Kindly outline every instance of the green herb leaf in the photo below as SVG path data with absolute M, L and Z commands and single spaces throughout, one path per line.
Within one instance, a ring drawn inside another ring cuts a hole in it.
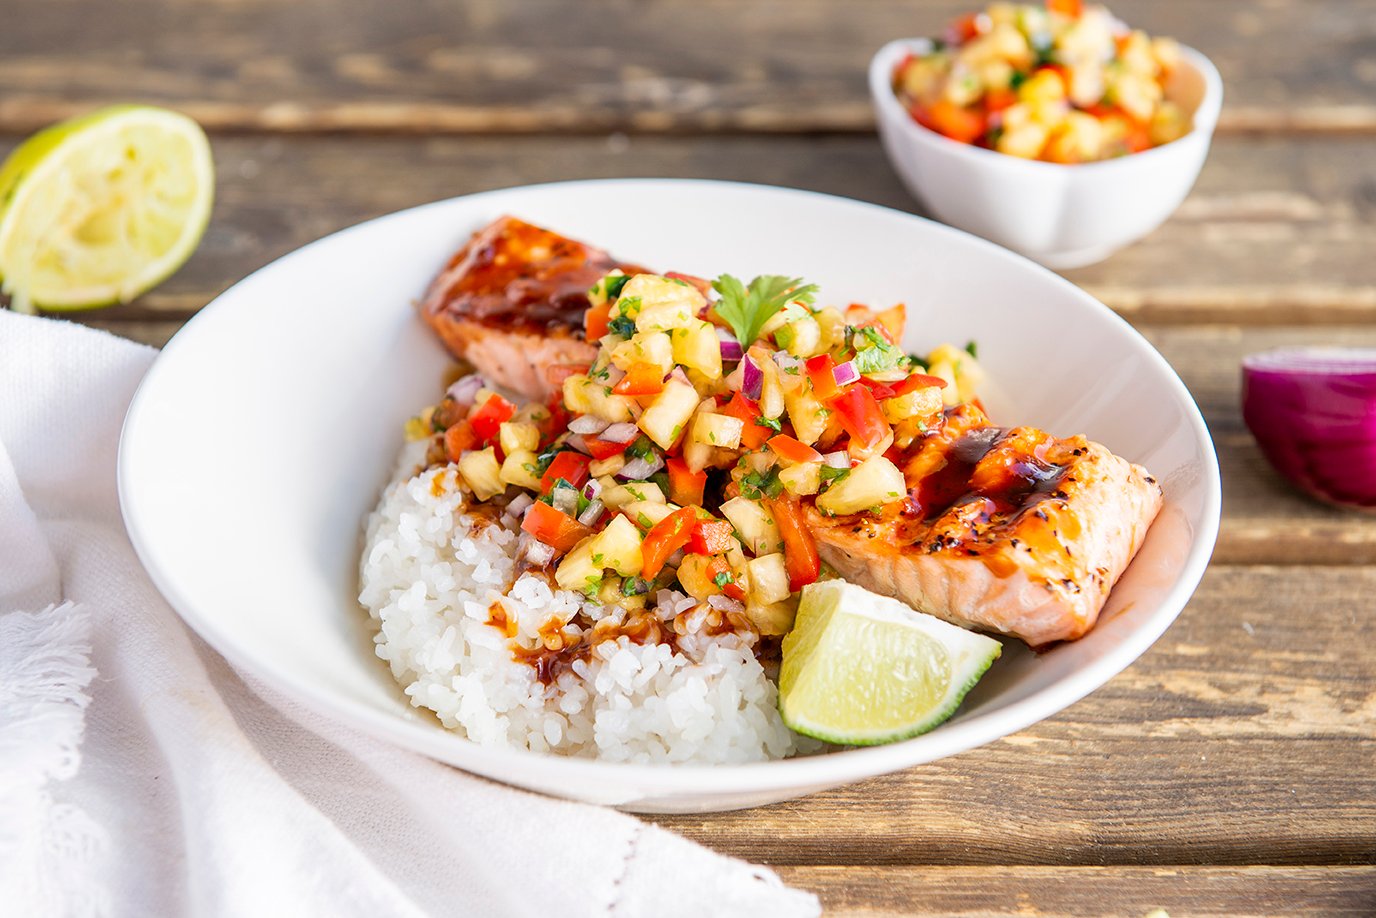
M 780 420 L 764 416 L 760 416 L 755 419 L 755 423 L 759 426 L 765 427 L 777 432 L 781 432 L 782 425 Z
M 851 470 L 847 468 L 839 468 L 823 465 L 819 471 L 820 480 L 824 482 L 833 482 L 841 480 L 850 474 Z
M 626 316 L 619 316 L 609 321 L 608 327 L 609 333 L 614 334 L 625 339 L 629 339 L 636 333 L 636 326 L 634 320 Z
M 629 280 L 631 279 L 629 275 L 622 274 L 618 275 L 610 275 L 604 278 L 608 298 L 613 299 L 619 296 L 622 289 Z
M 749 499 L 758 500 L 766 496 L 770 498 L 778 497 L 784 488 L 779 476 L 777 468 L 772 467 L 765 472 L 753 471 L 744 476 L 740 482 L 742 493 Z
M 728 584 L 733 582 L 733 576 L 728 572 L 724 571 L 719 573 L 713 578 L 713 582 L 719 587 L 724 587 Z
M 801 278 L 790 278 L 774 275 L 760 276 L 751 281 L 748 288 L 738 279 L 731 275 L 723 274 L 713 282 L 712 287 L 721 295 L 715 306 L 717 314 L 730 325 L 742 347 L 748 347 L 759 337 L 761 328 L 785 305 L 795 300 L 811 305 L 817 289 L 815 285 L 803 285 Z
M 965 350 L 973 359 L 978 359 L 977 346 L 977 342 L 972 340 L 966 343 Z

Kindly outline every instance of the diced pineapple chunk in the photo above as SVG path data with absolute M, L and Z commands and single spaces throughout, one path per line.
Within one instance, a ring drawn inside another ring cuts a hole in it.
M 630 300 L 638 301 L 639 309 L 635 316 L 637 331 L 664 331 L 687 326 L 693 321 L 706 302 L 701 292 L 689 284 L 655 275 L 643 274 L 634 277 L 623 286 L 618 303 L 624 303 Z
M 678 580 L 684 591 L 701 602 L 711 596 L 721 594 L 722 590 L 708 574 L 713 559 L 707 555 L 690 553 L 685 556 L 677 571 Z
M 1070 111 L 1051 135 L 1046 147 L 1045 156 L 1050 161 L 1065 164 L 1088 162 L 1100 158 L 1105 136 L 1102 124 L 1097 118 L 1084 112 Z
M 576 545 L 561 561 L 555 573 L 555 580 L 560 588 L 579 592 L 590 596 L 595 595 L 601 587 L 603 568 L 593 560 L 592 542 L 597 536 L 589 536 Z
M 602 531 L 593 536 L 591 542 L 593 563 L 603 568 L 610 568 L 622 576 L 638 575 L 644 565 L 641 547 L 641 535 L 636 526 L 624 516 L 617 515 L 613 518 Z
M 779 479 L 789 493 L 796 496 L 816 494 L 820 488 L 820 462 L 803 462 L 780 470 Z
M 941 387 L 928 386 L 902 395 L 882 401 L 881 405 L 887 420 L 893 425 L 909 419 L 929 416 L 941 410 L 944 403 Z
M 762 355 L 756 362 L 762 373 L 761 395 L 759 401 L 761 416 L 773 419 L 779 418 L 785 412 L 784 391 L 780 378 L 780 372 L 777 365 L 769 355 Z
M 589 474 L 594 477 L 601 477 L 618 473 L 626 463 L 625 454 L 614 454 L 603 459 L 592 461 L 589 466 Z
M 727 448 L 739 447 L 744 425 L 742 420 L 733 416 L 709 412 L 699 411 L 694 417 L 690 436 L 694 442 L 712 447 Z
M 686 327 L 675 329 L 672 334 L 673 356 L 674 361 L 700 373 L 708 380 L 718 380 L 722 375 L 721 343 L 712 325 L 702 320 L 694 319 Z
M 1017 92 L 1019 101 L 1034 105 L 1041 102 L 1060 102 L 1066 98 L 1067 86 L 1058 72 L 1047 69 L 1038 71 L 1020 85 Z
M 638 501 L 646 501 L 664 504 L 666 499 L 658 484 L 653 482 L 639 481 L 603 488 L 600 498 L 607 507 L 616 510 Z
M 483 450 L 471 450 L 462 454 L 458 463 L 459 471 L 478 500 L 487 500 L 503 492 L 506 486 L 501 477 L 501 468 L 496 459 L 494 448 L 489 447 Z
M 499 440 L 503 453 L 509 455 L 515 452 L 536 450 L 539 444 L 540 436 L 539 430 L 534 424 L 509 421 L 501 424 L 499 430 Z
M 790 421 L 799 440 L 810 445 L 816 443 L 826 429 L 830 413 L 812 393 L 809 387 L 802 387 L 785 396 L 785 403 Z
M 675 361 L 673 344 L 668 333 L 660 331 L 636 332 L 631 339 L 616 346 L 612 351 L 610 357 L 612 364 L 623 370 L 629 370 L 632 365 L 639 363 L 647 363 L 658 367 L 665 376 L 671 371 Z
M 565 378 L 563 385 L 563 400 L 568 410 L 575 413 L 584 414 L 591 413 L 593 406 L 592 393 L 600 391 L 602 387 L 583 374 L 574 374 Z
M 833 349 L 843 343 L 847 324 L 846 320 L 840 311 L 832 307 L 825 307 L 813 315 L 814 320 L 818 323 L 820 336 L 817 354 Z
M 646 531 L 678 509 L 674 504 L 646 500 L 633 502 L 624 505 L 620 508 L 621 512 L 641 529 Z
M 780 532 L 772 516 L 760 503 L 744 497 L 736 497 L 722 504 L 720 512 L 735 528 L 743 543 L 756 555 L 762 555 L 780 551 L 783 547 Z
M 654 442 L 663 449 L 668 450 L 680 439 L 699 402 L 699 397 L 693 386 L 678 379 L 671 379 L 642 414 L 638 422 L 639 428 Z
M 747 604 L 746 615 L 761 635 L 768 636 L 787 635 L 793 628 L 797 610 L 797 602 L 790 600 L 786 600 L 767 605 Z
M 999 152 L 1027 159 L 1034 159 L 1038 158 L 1045 144 L 1049 132 L 1045 126 L 1036 122 L 1029 121 L 1016 127 L 1006 129 L 997 139 L 995 147 Z
M 541 489 L 541 479 L 533 473 L 537 465 L 537 455 L 532 451 L 516 451 L 508 452 L 500 470 L 500 480 L 508 484 L 539 492 Z
M 787 599 L 791 594 L 789 578 L 786 567 L 784 555 L 776 552 L 760 556 L 748 562 L 747 569 L 750 585 L 749 604 L 764 606 Z
M 604 305 L 609 300 L 608 289 L 608 278 L 624 276 L 624 272 L 618 268 L 611 271 L 590 288 L 588 292 L 588 298 L 591 306 L 596 307 Z
M 853 468 L 848 476 L 837 481 L 816 499 L 816 506 L 821 510 L 832 515 L 846 515 L 882 506 L 902 498 L 906 492 L 906 484 L 902 473 L 893 463 L 883 456 L 873 456 Z
M 785 324 L 775 332 L 775 341 L 795 357 L 804 358 L 813 356 L 819 352 L 821 341 L 821 329 L 816 319 L 809 315 L 803 315 Z

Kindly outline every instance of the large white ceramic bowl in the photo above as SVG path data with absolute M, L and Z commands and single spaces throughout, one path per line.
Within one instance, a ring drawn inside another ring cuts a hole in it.
M 527 187 L 457 198 L 379 218 L 310 244 L 253 274 L 217 298 L 171 340 L 143 382 L 127 417 L 119 457 L 119 491 L 129 533 L 154 582 L 187 622 L 231 662 L 329 717 L 478 774 L 551 794 L 648 811 L 707 811 L 763 804 L 915 765 L 982 745 L 1055 713 L 1095 689 L 1143 653 L 1179 613 L 1202 575 L 1216 535 L 1221 493 L 1210 437 L 1187 390 L 1154 349 L 1109 309 L 1054 274 L 983 241 L 911 215 L 843 199 L 785 189 L 696 181 L 626 179 Z M 787 273 L 821 284 L 824 302 L 908 303 L 911 348 L 976 339 L 991 380 L 985 399 L 995 419 L 1039 425 L 1063 434 L 1084 432 L 1150 468 L 1165 484 L 1166 507 L 1094 632 L 1077 642 L 1035 656 L 1015 641 L 951 721 L 929 734 L 897 744 L 814 757 L 732 767 L 632 766 L 481 747 L 441 728 L 435 719 L 411 707 L 372 651 L 366 615 L 355 600 L 362 523 L 389 473 L 407 416 L 438 397 L 447 358 L 412 306 L 433 275 L 469 233 L 506 212 L 604 246 L 626 260 L 701 275 Z
M 1189 193 L 1205 161 L 1222 104 L 1222 81 L 1214 65 L 1196 50 L 1182 47 L 1183 61 L 1168 87 L 1168 96 L 1193 115 L 1193 129 L 1181 139 L 1143 152 L 1100 162 L 1071 165 L 1026 160 L 952 140 L 915 122 L 892 90 L 894 68 L 910 53 L 925 54 L 932 46 L 927 38 L 893 40 L 878 51 L 870 63 L 869 84 L 879 130 L 888 157 L 906 187 L 941 220 L 1008 247 L 1057 269 L 1093 264 L 1151 232 L 1169 217 Z

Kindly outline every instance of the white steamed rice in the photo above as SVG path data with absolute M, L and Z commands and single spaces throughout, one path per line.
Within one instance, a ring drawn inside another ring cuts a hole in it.
M 568 622 L 580 610 L 593 621 L 622 614 L 619 609 L 586 602 L 579 594 L 550 588 L 544 578 L 517 573 L 515 524 L 477 525 L 466 514 L 452 465 L 417 473 L 426 444 L 416 443 L 404 450 L 396 477 L 368 521 L 361 565 L 361 601 L 377 624 L 376 648 L 414 705 L 434 711 L 444 725 L 479 743 L 627 762 L 739 763 L 782 757 L 815 745 L 785 727 L 776 709 L 777 690 L 746 641 L 731 632 L 715 636 L 693 629 L 677 638 L 678 652 L 668 644 L 639 645 L 624 636 L 598 644 L 587 659 L 576 660 L 547 687 L 530 664 L 514 659 L 506 632 L 488 622 L 491 605 L 500 600 L 522 646 L 536 647 L 539 628 L 553 616 Z M 694 602 L 681 594 L 661 590 L 655 611 L 665 623 Z

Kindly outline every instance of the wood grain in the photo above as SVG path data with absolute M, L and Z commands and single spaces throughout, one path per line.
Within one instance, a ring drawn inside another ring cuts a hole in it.
M 817 892 L 831 918 L 897 918 L 903 916 L 1005 915 L 1076 918 L 1116 915 L 1148 916 L 1159 908 L 1174 916 L 1227 916 L 1231 918 L 1274 918 L 1303 915 L 1312 918 L 1366 918 L 1376 912 L 1376 868 L 1303 868 L 1260 866 L 1239 868 L 1168 867 L 1058 868 L 1032 867 L 925 867 L 912 869 L 872 867 L 786 867 L 779 870 L 787 882 Z
M 459 194 L 518 184 L 566 179 L 626 176 L 707 177 L 789 185 L 920 211 L 891 172 L 876 139 L 869 137 L 757 137 L 632 138 L 612 137 L 334 138 L 312 137 L 217 137 L 218 201 L 210 230 L 192 261 L 172 280 L 131 306 L 105 313 L 102 318 L 186 317 L 225 287 L 264 263 L 328 232 L 398 208 Z M 1150 236 L 1100 265 L 1067 274 L 1136 323 L 1354 324 L 1376 320 L 1376 173 L 1370 142 L 1360 138 L 1248 138 L 1220 139 L 1195 190 L 1174 218 Z
M 741 813 L 657 818 L 657 822 L 729 853 L 778 865 L 1119 865 L 1376 864 L 1376 655 L 1368 651 L 1376 637 L 1370 598 L 1376 590 L 1376 568 L 1285 568 L 1214 565 L 1178 621 L 1146 655 L 1104 687 L 1059 715 L 1005 739 L 962 755 L 805 799 Z
M 413 0 L 197 0 L 8 0 L 0 46 L 0 127 L 23 132 L 97 104 L 134 99 L 177 106 L 214 129 L 282 131 L 530 132 L 553 131 L 865 131 L 873 126 L 864 73 L 871 53 L 894 37 L 940 33 L 949 21 L 972 6 L 969 0 L 833 2 L 829 0 L 674 0 L 647 4 L 624 0 L 468 0 L 462 3 Z M 1376 35 L 1376 5 L 1369 0 L 1293 0 L 1259 6 L 1250 0 L 1121 0 L 1112 7 L 1129 22 L 1207 50 L 1224 75 L 1229 100 L 1222 131 L 1376 131 L 1376 70 L 1369 66 Z

